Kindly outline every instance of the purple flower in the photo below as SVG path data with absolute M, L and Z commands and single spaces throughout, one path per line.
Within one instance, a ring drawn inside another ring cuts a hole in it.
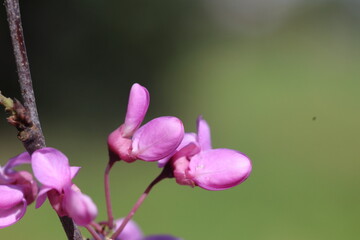
M 110 134 L 108 138 L 108 148 L 113 161 L 122 160 L 129 162 L 135 161 L 137 159 L 148 161 L 156 161 L 172 154 L 182 141 L 184 134 L 184 130 L 182 122 L 176 117 L 167 116 L 156 118 L 139 128 L 146 114 L 150 100 L 149 94 L 146 88 L 138 84 L 134 84 L 131 89 L 130 93 L 128 106 L 125 121 L 121 126 Z
M 140 228 L 133 220 L 129 221 L 124 229 L 121 233 L 115 240 L 182 240 L 179 238 L 177 238 L 170 235 L 156 235 L 144 236 L 143 233 Z M 117 219 L 115 223 L 117 229 L 121 224 L 123 220 L 123 219 Z
M 229 149 L 212 149 L 211 144 L 210 129 L 206 121 L 199 117 L 197 123 L 197 135 L 193 133 L 186 133 L 182 142 L 174 155 L 170 158 L 166 158 L 159 161 L 159 166 L 161 167 L 168 163 L 171 164 L 176 182 L 181 185 L 198 186 L 207 190 L 224 190 L 235 186 L 246 180 L 251 173 L 252 167 L 250 159 L 245 155 L 237 151 Z
M 68 159 L 63 153 L 56 149 L 52 148 L 44 148 L 34 152 L 32 155 L 32 166 L 35 177 L 42 183 L 42 186 L 36 201 L 36 208 L 40 207 L 44 202 L 48 198 L 52 206 L 59 216 L 69 216 L 79 225 L 84 226 L 88 225 L 93 220 L 94 220 L 97 214 L 97 208 L 91 199 L 86 195 L 82 194 L 80 190 L 76 185 L 72 183 L 72 178 L 76 175 L 80 168 L 78 167 L 70 167 Z
M 38 190 L 37 185 L 32 176 L 29 172 L 25 171 L 17 171 L 13 169 L 15 167 L 19 165 L 31 163 L 30 155 L 26 152 L 25 152 L 15 157 L 10 159 L 4 167 L 0 167 L 0 228 L 4 228 L 13 224 L 20 220 L 26 212 L 26 207 L 33 202 L 36 197 Z

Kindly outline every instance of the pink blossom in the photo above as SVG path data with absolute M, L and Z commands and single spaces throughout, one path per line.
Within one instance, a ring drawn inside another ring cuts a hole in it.
M 23 164 L 27 164 L 31 162 L 30 155 L 26 152 L 25 152 L 15 157 L 10 159 L 4 167 L 0 167 L 0 228 L 3 228 L 13 224 L 20 220 L 26 212 L 27 205 L 31 204 L 36 197 L 38 190 L 37 185 L 32 176 L 29 172 L 25 171 L 17 171 L 12 168 Z
M 124 229 L 121 233 L 115 240 L 182 240 L 179 238 L 177 238 L 170 235 L 156 235 L 144 236 L 144 235 L 140 228 L 133 220 L 129 221 Z M 124 219 L 117 219 L 115 223 L 117 228 L 119 227 Z
M 170 116 L 159 117 L 152 120 L 141 127 L 140 126 L 146 114 L 150 100 L 149 94 L 146 88 L 138 84 L 134 84 L 131 89 L 130 93 L 128 106 L 125 121 L 121 126 L 110 134 L 108 138 L 108 146 L 111 157 L 113 161 L 122 160 L 129 162 L 135 161 L 137 159 L 148 161 L 157 161 L 173 153 L 182 141 L 184 134 L 183 124 L 178 118 Z
M 159 164 L 160 168 L 167 163 L 171 164 L 173 170 L 173 174 L 178 184 L 193 186 L 191 187 L 198 186 L 207 190 L 224 190 L 235 186 L 246 180 L 251 173 L 252 167 L 250 159 L 242 153 L 234 150 L 222 148 L 223 149 L 212 149 L 211 144 L 210 129 L 206 121 L 199 117 L 197 123 L 197 135 L 190 133 L 186 134 L 183 141 L 180 146 L 172 157 L 167 159 L 162 159 Z
M 121 233 L 115 240 L 142 240 L 144 235 L 139 226 L 135 222 L 135 221 L 130 220 L 126 225 L 122 232 Z M 122 223 L 124 219 L 123 218 L 115 221 L 115 229 L 119 228 Z
M 97 214 L 97 210 L 96 206 L 90 198 L 86 195 L 81 193 L 80 189 L 76 185 L 72 183 L 72 180 L 80 169 L 79 167 L 71 167 L 67 158 L 63 153 L 56 149 L 52 148 L 44 148 L 34 152 L 32 155 L 32 166 L 35 177 L 42 183 L 42 186 L 36 201 L 36 208 L 40 207 L 44 202 L 48 198 L 52 206 L 59 216 L 69 216 L 79 225 L 84 226 L 88 225 L 93 220 L 94 220 Z

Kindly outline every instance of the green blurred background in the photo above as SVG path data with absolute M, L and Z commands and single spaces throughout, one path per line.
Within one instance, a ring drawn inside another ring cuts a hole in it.
M 108 1 L 92 0 L 62 1 L 49 0 L 45 1 L 21 1 L 23 24 L 40 116 L 48 145 L 62 150 L 70 159 L 72 165 L 83 166 L 75 181 L 82 190 L 93 198 L 99 209 L 98 221 L 106 219 L 102 182 L 103 174 L 107 160 L 106 136 L 123 122 L 130 85 L 137 82 L 147 87 L 152 95 L 147 120 L 163 115 L 173 115 L 182 119 L 187 131 L 194 131 L 196 117 L 201 113 L 212 128 L 213 146 L 236 149 L 247 154 L 253 161 L 253 173 L 247 181 L 233 189 L 217 192 L 177 185 L 173 180 L 167 180 L 157 186 L 134 217 L 146 234 L 168 233 L 190 240 L 246 239 L 251 240 L 308 240 L 357 239 L 360 235 L 359 221 L 360 113 L 359 75 L 360 71 L 360 3 L 355 0 L 326 1 L 286 0 L 168 0 Z M 137 162 L 133 164 L 117 163 L 111 175 L 112 191 L 115 217 L 123 217 L 147 185 L 160 171 L 154 163 Z M 47 202 L 44 207 L 35 211 L 32 204 L 22 220 L 13 226 L 0 230 L 0 239 L 66 239 L 55 214 Z M 7 96 L 20 98 L 14 61 L 6 22 L 5 9 L 0 9 L 0 90 Z M 5 113 L 0 113 L 0 165 L 23 150 L 14 129 L 7 125 Z

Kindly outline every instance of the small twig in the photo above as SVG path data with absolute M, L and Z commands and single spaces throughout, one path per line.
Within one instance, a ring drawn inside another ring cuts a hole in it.
M 6 9 L 10 32 L 17 68 L 21 92 L 25 108 L 24 119 L 29 119 L 23 131 L 19 131 L 19 136 L 25 147 L 28 152 L 31 153 L 41 148 L 45 147 L 45 139 L 42 132 L 37 110 L 30 72 L 29 64 L 27 56 L 22 26 L 20 13 L 19 0 L 5 0 L 4 3 Z M 81 240 L 83 239 L 81 234 L 71 218 L 67 217 L 59 217 L 63 227 L 69 240 Z

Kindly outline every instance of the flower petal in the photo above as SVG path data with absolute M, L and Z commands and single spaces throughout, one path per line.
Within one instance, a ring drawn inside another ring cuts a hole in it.
M 32 174 L 26 171 L 19 171 L 14 173 L 13 173 L 11 177 L 15 182 L 13 183 L 19 188 L 20 188 L 23 193 L 28 205 L 32 203 L 36 198 L 38 193 L 38 185 L 36 181 L 34 179 Z
M 10 159 L 4 167 L 4 169 L 5 173 L 9 173 L 9 170 L 11 173 L 11 169 L 19 165 L 26 164 L 30 164 L 31 162 L 31 157 L 29 153 L 28 152 L 24 152 Z
M 193 179 L 192 181 L 192 176 L 187 175 L 190 162 L 189 161 L 186 157 L 180 157 L 172 162 L 173 172 L 174 177 L 177 183 L 181 185 L 187 185 L 193 187 L 195 186 Z
M 140 228 L 134 221 L 130 220 L 126 225 L 122 232 L 121 233 L 116 239 L 117 240 L 142 240 L 143 238 L 143 234 Z M 116 220 L 115 223 L 115 228 L 116 230 L 120 226 L 124 219 L 123 217 L 122 219 Z
M 149 122 L 136 131 L 133 137 L 132 150 L 132 155 L 136 156 L 139 159 L 147 161 L 156 161 L 161 159 L 173 153 L 181 142 L 184 136 L 184 128 L 182 122 L 178 118 L 174 117 L 159 117 Z
M 201 117 L 203 116 L 199 116 L 197 120 L 197 139 L 202 151 L 211 149 L 212 148 L 211 143 L 211 139 L 210 128 L 206 121 Z
M 123 125 L 118 128 L 118 129 L 114 130 L 111 134 L 109 134 L 107 142 L 111 161 L 123 160 L 129 162 L 130 162 L 137 160 L 130 156 L 131 145 L 132 143 L 131 139 L 123 137 L 122 135 L 122 131 L 121 129 L 125 126 Z
M 53 188 L 49 187 L 42 186 L 39 192 L 37 197 L 36 202 L 35 208 L 38 208 L 42 206 L 42 205 L 45 201 L 47 197 L 47 193 Z
M 70 174 L 72 180 L 78 173 L 81 168 L 82 167 L 75 166 L 71 166 L 70 169 Z
M 25 199 L 24 199 L 16 205 L 10 208 L 4 209 L 0 208 L 0 228 L 3 228 L 11 225 L 15 223 L 21 219 L 24 215 L 25 214 L 27 205 Z
M 24 196 L 22 191 L 20 190 L 7 185 L 0 185 L 0 209 L 6 209 L 11 208 L 17 205 L 24 200 Z
M 251 162 L 249 158 L 243 154 L 234 150 L 226 149 L 212 149 L 214 150 L 203 151 L 191 158 L 189 169 L 189 174 L 197 185 L 202 188 L 209 190 L 224 190 L 235 186 L 241 183 L 247 179 L 251 172 L 252 168 Z
M 123 127 L 122 132 L 123 137 L 128 137 L 132 136 L 135 130 L 138 129 L 145 116 L 150 102 L 150 98 L 149 93 L 146 88 L 136 83 L 132 86 L 130 93 L 127 111 L 125 119 L 124 129 Z
M 4 174 L 3 169 L 3 167 L 2 169 L 0 165 L 0 185 L 5 185 L 10 184 L 14 181 L 6 174 Z
M 186 146 L 190 144 L 191 143 L 197 144 L 196 135 L 195 133 L 185 133 L 183 139 L 180 144 L 177 148 L 176 150 L 177 152 L 182 149 Z M 165 166 L 168 161 L 169 161 L 172 156 L 173 155 L 170 155 L 158 161 L 158 167 L 161 168 Z
M 96 218 L 97 212 L 97 208 L 96 206 L 89 196 L 83 194 L 79 191 L 75 190 L 71 188 L 68 188 L 65 193 L 63 205 L 69 215 L 69 217 L 73 218 L 74 222 L 79 225 L 81 226 L 85 226 L 89 224 Z
M 71 183 L 71 173 L 69 164 L 68 159 L 63 153 L 56 149 L 52 148 L 44 148 L 36 151 L 32 154 L 32 166 L 35 177 L 44 185 L 50 187 L 55 188 L 59 192 L 61 192 L 63 188 Z

